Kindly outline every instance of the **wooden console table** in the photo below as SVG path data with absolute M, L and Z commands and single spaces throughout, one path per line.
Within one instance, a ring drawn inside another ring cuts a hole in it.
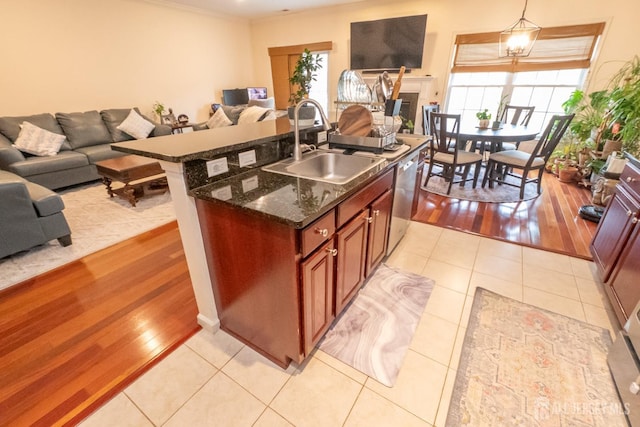
M 132 206 L 136 207 L 136 201 L 141 197 L 152 194 L 163 193 L 168 190 L 167 181 L 163 170 L 157 160 L 145 157 L 134 155 L 129 155 L 102 161 L 96 163 L 97 171 L 101 176 L 110 197 L 117 195 L 130 202 Z M 114 181 L 124 183 L 123 187 L 113 189 L 112 184 Z

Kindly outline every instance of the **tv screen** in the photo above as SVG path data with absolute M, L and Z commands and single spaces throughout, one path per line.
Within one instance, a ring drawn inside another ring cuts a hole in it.
M 419 15 L 351 23 L 351 69 L 358 70 L 394 70 L 404 66 L 408 69 L 415 68 L 422 68 L 422 62 L 426 28 L 427 15 Z

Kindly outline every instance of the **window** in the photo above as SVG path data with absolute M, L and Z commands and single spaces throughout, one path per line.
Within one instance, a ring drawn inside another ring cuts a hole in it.
M 476 120 L 475 113 L 486 108 L 492 113 L 492 118 L 496 119 L 496 111 L 502 99 L 512 105 L 532 105 L 536 107 L 529 125 L 542 129 L 552 115 L 563 113 L 562 104 L 574 90 L 582 88 L 602 33 L 604 29 L 604 23 L 559 27 L 543 28 L 529 57 L 503 58 L 498 57 L 498 43 L 499 33 L 464 34 L 457 36 L 451 76 L 448 89 L 446 111 L 453 114 L 462 114 L 462 121 L 466 123 Z
M 577 69 L 575 70 L 555 70 L 512 73 L 502 72 L 468 73 L 452 73 L 449 84 L 446 111 L 452 114 L 461 114 L 463 123 L 472 123 L 476 121 L 475 113 L 486 108 L 492 113 L 492 118 L 496 120 L 496 111 L 503 96 L 508 104 L 525 106 L 532 105 L 536 108 L 528 125 L 541 130 L 553 114 L 563 114 L 562 104 L 573 91 L 582 87 L 586 75 L 587 69 Z

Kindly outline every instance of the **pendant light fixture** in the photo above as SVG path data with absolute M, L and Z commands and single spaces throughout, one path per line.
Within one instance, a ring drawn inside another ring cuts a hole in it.
M 525 18 L 525 14 L 527 6 L 528 0 L 525 0 L 525 5 L 520 19 L 512 25 L 500 33 L 499 48 L 499 57 L 525 57 L 529 55 L 541 29 L 540 27 Z

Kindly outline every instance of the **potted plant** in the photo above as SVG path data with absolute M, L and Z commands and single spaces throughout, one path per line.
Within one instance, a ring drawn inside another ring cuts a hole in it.
M 298 60 L 289 81 L 293 85 L 291 94 L 289 100 L 291 106 L 288 109 L 289 120 L 293 123 L 294 113 L 295 106 L 304 99 L 308 98 L 312 82 L 316 81 L 317 71 L 322 67 L 321 62 L 322 58 L 318 54 L 314 55 L 306 48 Z M 307 125 L 314 124 L 316 112 L 313 106 L 304 106 L 299 109 L 299 116 L 300 124 Z
M 478 127 L 483 129 L 489 127 L 489 122 L 491 118 L 491 113 L 488 112 L 488 109 L 485 109 L 476 113 L 476 116 L 479 121 Z
M 156 101 L 153 106 L 153 110 L 154 112 L 157 116 L 159 121 L 161 121 L 163 113 L 166 111 L 164 104 L 158 101 Z

